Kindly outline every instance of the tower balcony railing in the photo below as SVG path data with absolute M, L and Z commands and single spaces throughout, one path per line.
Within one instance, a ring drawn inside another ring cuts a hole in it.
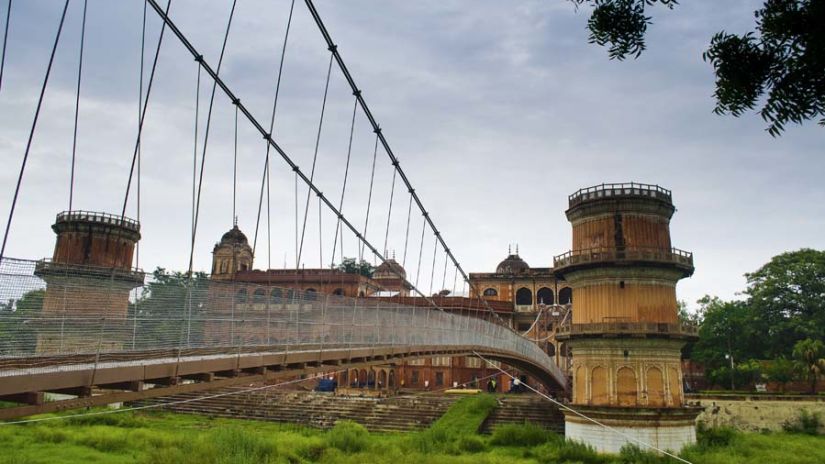
M 123 216 L 100 212 L 96 212 L 79 210 L 74 210 L 70 211 L 64 211 L 56 215 L 56 223 L 75 221 L 85 221 L 122 227 L 136 232 L 140 232 L 140 222 Z
M 675 248 L 637 247 L 596 247 L 569 251 L 561 255 L 554 257 L 554 269 L 558 270 L 566 267 L 594 263 L 627 262 L 651 262 L 673 264 L 692 269 L 693 265 L 693 253 Z
M 559 327 L 557 338 L 573 338 L 583 336 L 641 336 L 649 335 L 656 336 L 662 336 L 678 338 L 695 338 L 698 334 L 698 327 L 691 325 L 675 323 L 638 322 L 612 321 L 610 322 L 586 323 L 578 323 L 569 324 Z
M 49 259 L 42 259 L 35 262 L 34 271 L 34 275 L 41 276 L 48 275 L 64 277 L 105 279 L 123 280 L 143 284 L 145 277 L 145 272 L 139 268 L 127 268 L 66 263 Z
M 602 184 L 581 189 L 568 196 L 569 208 L 585 201 L 605 198 L 628 197 L 642 197 L 660 199 L 668 202 L 672 202 L 672 195 L 671 191 L 657 185 L 637 183 L 632 182 L 630 183 L 614 183 Z

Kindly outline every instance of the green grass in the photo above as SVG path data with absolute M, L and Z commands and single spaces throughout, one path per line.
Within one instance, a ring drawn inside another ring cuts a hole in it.
M 672 459 L 643 452 L 637 448 L 628 447 L 619 455 L 599 455 L 586 446 L 566 441 L 561 437 L 529 424 L 510 425 L 498 428 L 490 437 L 476 432 L 495 405 L 494 396 L 481 395 L 461 399 L 428 430 L 405 434 L 373 434 L 354 422 L 343 421 L 327 432 L 292 425 L 253 421 L 217 419 L 200 416 L 154 412 L 128 412 L 22 425 L 0 425 L 0 464 L 74 463 L 79 464 L 113 463 L 164 464 L 352 463 L 405 464 L 434 463 L 459 464 L 644 464 L 675 463 Z M 697 464 L 741 464 L 758 462 L 784 464 L 811 464 L 825 462 L 825 437 L 791 433 L 741 433 L 728 429 L 700 430 L 698 444 L 683 451 L 682 456 Z

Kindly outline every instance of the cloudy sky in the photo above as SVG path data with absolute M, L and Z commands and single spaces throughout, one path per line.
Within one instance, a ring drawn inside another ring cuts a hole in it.
M 608 182 L 647 182 L 672 188 L 677 210 L 671 227 L 674 246 L 694 252 L 697 272 L 679 285 L 679 298 L 692 302 L 706 293 L 730 298 L 745 287 L 744 276 L 780 252 L 806 247 L 825 248 L 824 130 L 813 124 L 789 128 L 781 138 L 771 138 L 757 114 L 736 118 L 712 115 L 713 74 L 700 57 L 712 34 L 721 30 L 739 33 L 749 31 L 760 0 L 686 0 L 673 11 L 654 7 L 647 52 L 638 60 L 610 61 L 605 50 L 587 43 L 587 14 L 567 1 L 437 1 L 319 0 L 316 5 L 388 140 L 448 244 L 467 271 L 491 271 L 506 254 L 508 244 L 518 244 L 521 256 L 532 266 L 551 266 L 552 257 L 569 249 L 572 233 L 564 215 L 567 196 L 581 187 Z M 79 123 L 74 208 L 120 213 L 137 130 L 142 1 L 89 0 Z M 145 125 L 141 167 L 141 267 L 185 270 L 189 256 L 197 67 L 174 36 L 164 37 Z M 9 239 L 7 256 L 38 259 L 52 254 L 54 214 L 67 208 L 82 0 L 71 1 Z M 0 210 L 5 221 L 63 2 L 56 0 L 14 2 L 0 100 Z M 275 139 L 307 173 L 312 163 L 329 54 L 302 1 L 296 2 L 274 129 Z M 269 123 L 289 1 L 239 0 L 221 74 L 259 120 Z M 194 267 L 209 270 L 212 246 L 232 224 L 234 109 L 219 91 L 211 118 Z M 337 199 L 341 192 L 353 99 L 339 71 L 333 68 L 321 137 L 315 178 L 325 194 Z M 255 267 L 295 264 L 295 190 L 293 175 L 282 160 L 274 158 L 271 176 L 271 241 L 262 222 Z M 231 3 L 227 1 L 174 0 L 170 15 L 215 68 Z M 240 227 L 253 240 L 265 144 L 243 119 L 238 126 L 237 214 Z M 363 228 L 375 137 L 362 113 L 356 119 L 344 213 Z M 335 218 L 324 212 L 319 235 L 317 199 L 310 202 L 302 262 L 307 268 L 330 263 Z M 367 237 L 383 249 L 393 171 L 384 153 L 379 150 Z M 409 195 L 397 185 L 386 246 L 403 260 Z M 413 278 L 417 268 L 422 218 L 413 214 L 405 265 Z M 432 272 L 433 236 L 425 235 L 419 285 L 427 290 Z M 147 30 L 146 82 L 161 23 L 150 8 Z M 200 91 L 199 151 L 203 148 L 211 85 L 204 78 Z M 357 255 L 353 234 L 344 235 L 344 256 Z M 434 288 L 442 286 L 444 257 L 439 250 Z M 300 226 L 307 192 L 302 184 L 298 191 Z M 132 191 L 126 215 L 136 217 L 136 191 Z

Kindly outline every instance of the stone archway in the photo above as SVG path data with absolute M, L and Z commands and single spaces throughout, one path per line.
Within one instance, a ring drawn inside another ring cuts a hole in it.
M 388 383 L 388 387 L 392 388 L 396 388 L 397 387 L 396 382 L 396 376 L 395 371 L 396 370 L 392 369 L 389 372 Z
M 379 369 L 378 374 L 376 386 L 377 389 L 382 389 L 387 387 L 387 373 L 385 369 Z

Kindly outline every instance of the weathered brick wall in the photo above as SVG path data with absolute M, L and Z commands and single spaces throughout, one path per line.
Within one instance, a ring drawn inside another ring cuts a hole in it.
M 795 399 L 761 398 L 756 396 L 750 397 L 731 398 L 722 397 L 688 398 L 688 401 L 697 401 L 706 408 L 699 416 L 697 420 L 710 426 L 730 426 L 742 431 L 781 430 L 783 425 L 786 421 L 796 419 L 803 409 L 813 413 L 818 413 L 825 421 L 825 398 Z M 825 433 L 825 428 L 821 428 L 819 433 Z

